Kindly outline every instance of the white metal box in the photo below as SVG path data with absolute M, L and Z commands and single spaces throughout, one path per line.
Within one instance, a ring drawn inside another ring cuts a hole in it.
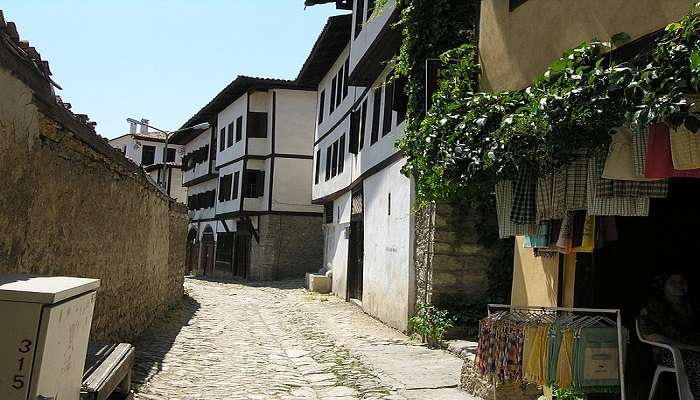
M 100 280 L 84 278 L 60 277 L 39 277 L 23 275 L 1 275 L 0 280 L 0 313 L 4 326 L 0 331 L 0 400 L 35 400 L 39 399 L 78 400 L 97 290 Z

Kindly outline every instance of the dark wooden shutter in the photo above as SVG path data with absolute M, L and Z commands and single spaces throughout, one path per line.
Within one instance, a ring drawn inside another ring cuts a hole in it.
M 239 116 L 236 121 L 236 142 L 238 142 L 242 140 L 243 120 L 243 116 Z
M 362 104 L 361 111 L 359 129 L 359 147 L 358 145 L 359 150 L 362 150 L 364 143 L 366 133 L 367 117 L 368 100 L 369 99 L 365 98 Z
M 393 89 L 394 85 L 393 82 L 387 81 L 384 88 L 384 104 L 383 123 L 382 136 L 389 134 L 392 128 L 393 118 L 393 111 L 392 107 L 393 101 Z
M 345 62 L 344 67 L 344 76 L 343 83 L 344 81 L 343 90 L 343 98 L 347 97 L 349 90 L 349 81 L 348 83 L 349 77 L 349 57 L 348 57 Z
M 238 198 L 239 186 L 239 173 L 237 170 L 234 174 L 232 188 L 232 199 L 236 199 Z
M 326 181 L 330 179 L 331 177 L 331 173 L 332 153 L 332 146 L 328 146 L 326 150 L 326 158 L 325 179 Z
M 256 171 L 257 178 L 256 179 L 256 188 L 255 193 L 256 197 L 262 197 L 264 196 L 265 188 L 265 171 L 259 170 L 261 171 Z
M 336 103 L 336 107 L 340 106 L 341 103 L 343 98 L 344 82 L 344 64 L 340 69 L 337 75 L 337 86 Z
M 315 184 L 318 184 L 320 180 L 320 176 L 321 156 L 321 151 L 320 149 L 316 151 L 315 170 L 315 176 L 314 180 Z
M 322 123 L 324 119 L 325 107 L 325 90 L 324 90 L 320 92 L 319 104 L 319 108 L 318 123 L 320 124 Z
M 332 148 L 332 159 L 331 172 L 331 176 L 334 177 L 337 175 L 338 167 L 338 142 L 337 140 L 333 143 Z
M 337 76 L 332 79 L 331 92 L 331 98 L 329 112 L 332 113 L 335 109 L 336 98 L 337 84 Z
M 372 124 L 371 139 L 370 144 L 374 144 L 378 141 L 379 131 L 379 125 L 381 109 L 381 88 L 375 88 L 374 91 L 373 112 L 372 119 Z
M 219 151 L 223 151 L 225 149 L 226 143 L 226 130 L 227 129 L 223 128 L 220 130 L 220 134 L 219 141 L 220 139 Z
M 397 124 L 400 124 L 405 118 L 407 110 L 408 102 L 408 97 L 405 90 L 406 90 L 407 78 L 402 75 L 397 78 L 394 85 L 393 104 L 392 106 L 393 110 L 397 112 Z
M 358 110 L 351 112 L 350 119 L 350 130 L 349 145 L 348 152 L 352 154 L 358 154 L 359 149 L 360 131 L 360 122 L 361 112 Z
M 344 170 L 345 147 L 346 143 L 345 132 L 341 137 L 339 143 L 338 167 L 338 174 L 342 173 Z
M 234 143 L 234 124 L 233 122 L 228 124 L 227 146 L 228 147 L 232 146 Z

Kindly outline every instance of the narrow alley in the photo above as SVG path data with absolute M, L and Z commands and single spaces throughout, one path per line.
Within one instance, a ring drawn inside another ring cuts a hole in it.
M 366 315 L 359 308 L 336 297 L 309 293 L 300 288 L 301 282 L 285 281 L 256 286 L 187 279 L 184 285 L 188 294 L 182 306 L 154 325 L 135 344 L 137 351 L 134 380 L 137 386 L 137 399 L 151 400 L 222 399 L 477 399 L 456 388 L 463 360 L 444 351 L 428 349 Z

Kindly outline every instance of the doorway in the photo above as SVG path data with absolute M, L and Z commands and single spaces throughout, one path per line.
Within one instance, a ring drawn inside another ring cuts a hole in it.
M 348 282 L 347 295 L 348 300 L 355 300 L 361 302 L 363 293 L 364 257 L 364 232 L 363 209 L 363 192 L 359 191 L 352 194 L 350 232 L 348 246 L 348 263 L 347 278 Z
M 201 243 L 202 245 L 202 255 L 201 266 L 203 270 L 203 275 L 206 276 L 212 274 L 214 266 L 215 260 L 215 243 L 213 230 L 211 226 L 207 226 L 203 234 Z
M 234 244 L 235 248 L 234 253 L 234 276 L 244 279 L 248 279 L 248 273 L 250 265 L 251 241 L 251 236 L 246 232 L 239 232 L 235 235 Z
M 187 238 L 186 255 L 186 274 L 191 275 L 197 268 L 197 263 L 199 255 L 199 244 L 197 240 L 197 230 L 193 228 L 189 230 Z

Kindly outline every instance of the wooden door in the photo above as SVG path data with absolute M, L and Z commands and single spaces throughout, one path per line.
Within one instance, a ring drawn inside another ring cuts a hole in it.
M 248 277 L 248 272 L 250 263 L 251 241 L 251 236 L 243 234 L 238 234 L 235 238 L 234 266 L 235 276 L 245 279 Z
M 362 301 L 363 285 L 363 272 L 364 250 L 364 242 L 363 221 L 352 221 L 350 227 L 350 231 L 348 259 L 348 291 L 347 295 L 348 299 L 354 299 Z

